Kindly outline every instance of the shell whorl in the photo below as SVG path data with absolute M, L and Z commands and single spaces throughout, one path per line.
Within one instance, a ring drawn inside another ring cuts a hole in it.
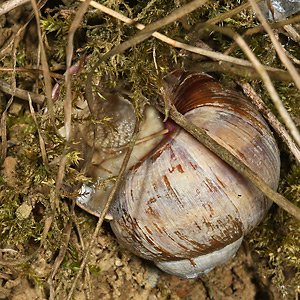
M 243 237 L 259 223 L 272 203 L 248 180 L 239 174 L 184 130 L 180 129 L 162 143 L 145 159 L 130 170 L 115 199 L 111 210 L 114 217 L 111 226 L 119 241 L 137 255 L 156 262 L 159 267 L 173 274 L 180 276 L 179 268 L 183 268 L 182 263 L 187 262 L 184 277 L 194 277 L 212 268 L 214 264 L 203 264 L 201 257 L 214 257 L 217 252 L 225 257 L 216 261 L 216 265 L 230 258 L 237 250 Z M 213 138 L 253 170 L 276 190 L 278 184 L 280 163 L 278 150 L 272 134 L 264 120 L 252 105 L 237 92 L 225 87 L 207 75 L 195 73 L 178 73 L 167 79 L 165 89 L 176 108 L 195 124 L 203 129 Z

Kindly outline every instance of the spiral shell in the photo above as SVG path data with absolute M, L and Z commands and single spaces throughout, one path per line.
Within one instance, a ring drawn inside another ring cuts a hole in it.
M 271 201 L 266 197 L 249 181 L 182 129 L 178 128 L 167 137 L 149 154 L 129 170 L 114 200 L 110 212 L 113 217 L 111 226 L 119 242 L 138 256 L 153 261 L 160 268 L 168 273 L 187 278 L 193 278 L 207 272 L 232 257 L 238 249 L 245 234 L 252 230 L 262 219 L 271 205 Z M 278 187 L 280 164 L 279 153 L 273 136 L 266 123 L 256 109 L 239 93 L 222 85 L 210 76 L 197 73 L 177 72 L 167 79 L 165 87 L 167 94 L 178 110 L 192 122 L 204 130 L 216 141 L 223 146 L 255 172 L 274 189 Z

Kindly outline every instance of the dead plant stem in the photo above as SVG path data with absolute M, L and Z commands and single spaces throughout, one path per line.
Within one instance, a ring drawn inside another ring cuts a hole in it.
M 244 83 L 238 82 L 241 87 L 242 87 L 245 94 L 254 102 L 256 106 L 263 115 L 268 122 L 278 134 L 286 144 L 298 162 L 299 166 L 300 164 L 300 151 L 299 147 L 295 144 L 293 140 L 285 128 L 271 111 L 262 100 L 256 93 L 249 83 Z
M 286 211 L 295 217 L 300 221 L 300 208 L 299 208 L 290 202 L 284 197 L 275 191 L 266 183 L 255 173 L 238 159 L 230 153 L 227 149 L 220 145 L 213 139 L 202 129 L 201 129 L 192 123 L 175 109 L 169 106 L 169 116 L 180 126 L 195 137 L 195 138 L 232 167 L 237 171 L 248 179 L 269 198 Z M 161 113 L 165 113 L 165 104 L 160 100 L 155 106 Z
M 257 71 L 261 76 L 266 88 L 267 89 L 272 100 L 279 113 L 290 132 L 296 142 L 300 147 L 300 136 L 299 132 L 297 128 L 286 109 L 277 93 L 275 88 L 265 68 L 256 57 L 243 38 L 238 34 L 233 32 L 229 29 L 213 25 L 206 25 L 211 29 L 222 33 L 230 37 L 236 41 L 236 42 L 241 48 L 245 54 L 253 64 L 253 65 Z
M 83 271 L 88 260 L 89 254 L 94 244 L 100 229 L 104 220 L 106 214 L 107 214 L 111 204 L 114 196 L 122 180 L 133 149 L 136 140 L 140 122 L 137 119 L 136 123 L 131 144 L 127 151 L 121 167 L 117 178 L 113 188 L 108 198 L 104 208 L 99 218 L 95 229 L 90 243 L 87 248 L 81 264 L 76 276 L 73 281 L 72 286 L 70 290 L 68 295 L 67 300 L 70 300 L 72 296 L 76 286 L 77 282 L 81 275 Z

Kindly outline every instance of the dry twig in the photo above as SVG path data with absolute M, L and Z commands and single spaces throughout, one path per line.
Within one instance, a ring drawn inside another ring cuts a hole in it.
M 298 130 L 286 109 L 283 104 L 275 89 L 273 84 L 267 72 L 264 67 L 255 56 L 252 51 L 242 37 L 238 34 L 233 32 L 229 29 L 213 25 L 209 25 L 207 26 L 213 30 L 218 31 L 230 37 L 236 41 L 236 42 L 241 48 L 245 54 L 253 64 L 257 71 L 260 75 L 265 85 L 274 104 L 282 118 L 283 118 L 284 122 L 298 145 L 300 145 L 300 135 Z
M 44 80 L 46 92 L 47 105 L 49 110 L 50 116 L 52 123 L 52 124 L 56 129 L 55 123 L 55 119 L 52 100 L 51 97 L 52 88 L 51 85 L 51 80 L 50 73 L 43 41 L 42 36 L 40 25 L 39 9 L 38 8 L 35 0 L 31 0 L 31 1 L 35 14 L 37 26 L 37 30 L 39 42 L 41 49 L 41 59 L 44 78 Z
M 2 146 L 1 153 L 0 166 L 2 165 L 6 157 L 7 151 L 7 133 L 6 126 L 7 116 L 7 112 L 9 108 L 13 102 L 14 97 L 12 96 L 11 96 L 10 100 L 9 100 L 3 113 L 2 112 L 1 121 L 1 136 Z
M 28 94 L 29 106 L 31 114 L 37 128 L 39 139 L 40 146 L 42 157 L 43 162 L 45 166 L 48 166 L 48 162 L 46 150 L 45 143 L 41 133 L 41 131 L 38 124 L 34 109 L 33 107 L 31 98 L 29 92 Z
M 249 83 L 243 83 L 239 82 L 240 86 L 242 87 L 244 92 L 256 105 L 259 110 L 267 120 L 268 122 L 274 129 L 286 144 L 295 157 L 299 164 L 300 166 L 300 150 L 299 148 L 294 142 L 285 128 L 271 111 L 265 104 L 262 100 L 256 93 Z
M 163 42 L 168 44 L 175 48 L 179 48 L 194 53 L 206 56 L 215 60 L 224 61 L 233 64 L 241 65 L 241 66 L 254 68 L 251 62 L 241 59 L 237 58 L 218 52 L 200 48 L 183 43 L 170 38 L 158 32 L 154 32 L 151 36 L 155 37 Z M 130 25 L 133 25 L 140 30 L 144 30 L 145 26 L 141 24 L 134 21 L 134 20 L 127 17 L 94 1 L 90 1 L 90 5 L 102 11 L 107 14 L 116 18 Z M 284 70 L 282 70 L 265 66 L 265 70 L 272 72 L 279 72 Z M 219 22 L 222 18 L 218 18 L 215 22 Z M 204 26 L 205 23 L 198 25 Z M 209 24 L 213 24 L 214 22 L 210 22 Z
M 87 248 L 83 259 L 79 269 L 73 281 L 72 286 L 70 290 L 68 295 L 67 300 L 70 300 L 72 296 L 76 286 L 77 282 L 81 275 L 87 262 L 89 254 L 94 244 L 100 229 L 104 220 L 106 214 L 107 214 L 111 204 L 114 196 L 122 180 L 133 149 L 136 140 L 140 122 L 139 123 L 137 119 L 136 123 L 131 144 L 127 151 L 121 167 L 117 178 L 113 188 L 107 200 L 104 208 L 99 218 L 90 243 Z
M 237 171 L 248 179 L 269 198 L 286 211 L 295 217 L 300 221 L 300 208 L 299 208 L 290 202 L 284 197 L 275 191 L 264 181 L 255 173 L 238 159 L 234 156 L 225 148 L 220 145 L 216 142 L 202 129 L 193 124 L 175 109 L 173 107 L 169 107 L 169 116 L 180 126 L 195 137 L 199 141 L 224 161 L 227 163 Z M 155 106 L 160 112 L 165 114 L 165 106 L 161 99 Z
M 30 0 L 11 0 L 4 2 L 0 7 L 0 16 L 12 10 L 13 9 L 17 8 L 17 7 L 22 5 L 26 3 L 32 1 Z
M 0 80 L 0 90 L 7 94 L 14 95 L 15 95 L 15 97 L 28 101 L 28 93 L 30 96 L 32 101 L 36 103 L 41 105 L 44 103 L 45 97 L 44 95 L 36 94 L 16 87 L 14 91 L 11 85 L 5 82 Z
M 295 83 L 299 90 L 300 90 L 300 76 L 294 66 L 285 54 L 285 53 L 282 46 L 278 41 L 275 36 L 267 21 L 260 10 L 255 0 L 249 0 L 255 13 L 257 14 L 258 18 L 268 34 L 279 57 L 282 62 L 286 67 L 289 71 Z M 299 140 L 297 139 L 296 139 L 299 145 L 300 145 L 300 136 L 299 135 Z

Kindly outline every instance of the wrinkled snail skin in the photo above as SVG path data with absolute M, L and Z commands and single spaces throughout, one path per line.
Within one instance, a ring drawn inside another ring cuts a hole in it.
M 211 270 L 216 266 L 223 263 L 234 255 L 240 246 L 244 235 L 253 229 L 262 219 L 271 205 L 271 201 L 264 196 L 251 182 L 239 174 L 184 130 L 178 129 L 160 143 L 151 153 L 129 170 L 115 197 L 110 212 L 113 217 L 111 226 L 119 242 L 138 256 L 153 261 L 161 269 L 171 274 L 186 278 L 194 278 Z M 203 129 L 214 139 L 247 165 L 274 189 L 278 187 L 280 163 L 279 153 L 274 139 L 266 123 L 255 108 L 237 92 L 222 85 L 210 76 L 196 73 L 177 72 L 167 79 L 165 89 L 170 99 L 177 109 L 196 125 Z

